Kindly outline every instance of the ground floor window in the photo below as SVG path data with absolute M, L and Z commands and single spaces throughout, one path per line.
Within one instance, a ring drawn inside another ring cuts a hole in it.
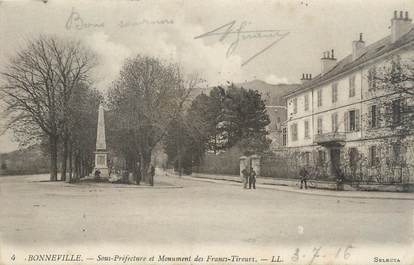
M 349 151 L 349 164 L 352 171 L 355 171 L 357 169 L 357 165 L 359 157 L 358 150 L 357 148 L 350 148 Z
M 377 166 L 379 163 L 379 155 L 378 151 L 379 151 L 377 146 L 370 146 L 369 149 L 369 165 L 372 167 Z
M 303 163 L 307 166 L 311 165 L 310 164 L 310 152 L 304 152 L 303 155 Z
M 282 145 L 285 146 L 287 145 L 287 129 L 286 127 L 282 129 Z
M 326 154 L 325 150 L 318 150 L 318 165 L 323 166 L 325 164 L 326 160 Z

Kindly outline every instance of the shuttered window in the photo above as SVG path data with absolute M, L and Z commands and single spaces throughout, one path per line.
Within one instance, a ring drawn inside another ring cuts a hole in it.
M 298 127 L 296 123 L 294 124 L 292 124 L 290 128 L 291 129 L 291 133 L 292 141 L 297 141 L 298 139 Z
M 309 110 L 309 96 L 310 95 L 306 94 L 304 96 L 304 110 L 307 111 Z
M 356 110 L 352 110 L 347 112 L 346 111 L 344 115 L 345 129 L 348 132 L 359 131 L 360 127 L 360 113 L 358 109 Z
M 304 136 L 305 138 L 309 138 L 309 122 L 310 121 L 306 120 L 304 122 Z
M 293 114 L 296 114 L 298 109 L 298 103 L 297 98 L 294 98 L 293 101 Z
M 322 134 L 323 132 L 323 122 L 322 117 L 319 117 L 317 120 L 317 134 Z
M 338 131 L 338 115 L 337 113 L 333 113 L 331 116 L 332 132 L 334 132 L 334 133 Z
M 320 89 L 318 90 L 317 91 L 317 106 L 320 107 L 322 106 L 322 90 Z
M 349 97 L 354 97 L 355 95 L 355 76 L 351 76 L 349 79 Z
M 336 103 L 338 99 L 338 85 L 337 83 L 333 83 L 332 86 L 332 103 Z
M 379 105 L 370 105 L 368 111 L 368 127 L 371 128 L 378 128 L 379 126 L 380 109 Z

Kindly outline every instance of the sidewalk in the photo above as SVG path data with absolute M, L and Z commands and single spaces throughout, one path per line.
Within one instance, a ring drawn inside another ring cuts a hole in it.
M 414 193 L 390 192 L 362 191 L 337 191 L 333 190 L 313 189 L 299 189 L 299 182 L 296 187 L 272 184 L 270 179 L 258 177 L 256 183 L 256 187 L 260 189 L 270 189 L 288 192 L 300 193 L 305 195 L 324 196 L 346 198 L 371 199 L 381 199 L 404 200 L 414 200 Z M 211 182 L 218 183 L 227 183 L 232 185 L 236 185 L 241 187 L 241 181 L 240 177 L 232 175 L 219 175 L 198 173 L 194 173 L 190 176 L 181 176 L 184 178 Z

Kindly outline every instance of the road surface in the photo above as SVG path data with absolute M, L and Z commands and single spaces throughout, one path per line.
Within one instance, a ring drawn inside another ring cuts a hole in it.
M 28 176 L 0 177 L 0 225 L 1 245 L 22 248 L 45 246 L 55 247 L 124 245 L 137 247 L 164 246 L 171 248 L 175 246 L 187 246 L 190 250 L 210 246 L 238 246 L 250 249 L 275 249 L 279 246 L 336 246 L 340 247 L 373 246 L 409 246 L 413 241 L 413 201 L 339 198 L 307 195 L 266 189 L 244 190 L 240 186 L 227 184 L 184 179 L 176 177 L 156 176 L 164 184 L 154 188 L 109 184 L 87 184 L 75 185 L 61 182 L 53 183 L 40 180 L 47 180 L 47 175 Z

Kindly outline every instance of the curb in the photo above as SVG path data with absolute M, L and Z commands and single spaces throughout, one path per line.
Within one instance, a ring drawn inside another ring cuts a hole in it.
M 365 199 L 371 199 L 394 200 L 414 200 L 414 198 L 396 197 L 373 196 L 363 196 L 347 194 L 327 194 L 317 193 L 318 189 L 311 189 L 317 192 L 308 192 L 301 190 L 297 190 L 291 189 L 291 190 L 279 188 L 279 185 L 272 184 L 268 184 L 256 183 L 256 186 L 261 188 L 286 192 L 296 193 L 306 195 L 320 196 L 340 198 L 344 198 Z M 222 179 L 217 179 L 198 177 L 182 176 L 182 178 L 201 181 L 216 183 L 222 183 L 224 182 L 231 183 L 231 185 L 236 185 L 242 182 L 241 181 Z M 353 191 L 348 191 L 351 192 Z

